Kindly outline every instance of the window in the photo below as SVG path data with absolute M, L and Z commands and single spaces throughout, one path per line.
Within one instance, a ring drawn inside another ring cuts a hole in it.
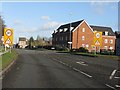
M 90 47 L 88 46 L 90 45 L 86 44 L 86 48 Z
M 114 48 L 112 47 L 108 48 L 111 50 Z
M 56 40 L 57 42 L 57 37 Z
M 108 43 L 108 40 L 106 39 L 103 41 L 106 43 Z
M 67 40 L 67 35 L 66 37 L 66 42 Z
M 64 28 L 64 32 L 66 32 L 68 29 L 69 28 Z
M 59 32 L 62 32 L 62 29 L 59 29 Z
M 82 47 L 85 47 L 85 44 L 82 44 Z
M 107 50 L 108 49 L 107 46 L 103 46 L 105 47 L 103 48 Z
M 110 44 L 114 43 L 113 42 L 112 38 L 110 41 Z
M 84 29 L 83 27 L 82 32 L 85 32 L 85 28 Z
M 75 28 L 73 27 L 71 27 L 71 30 Z
M 108 36 L 108 31 L 105 31 L 105 35 Z
M 82 40 L 85 40 L 85 38 L 86 37 L 82 36 Z
M 61 37 L 62 42 L 63 41 L 63 37 Z

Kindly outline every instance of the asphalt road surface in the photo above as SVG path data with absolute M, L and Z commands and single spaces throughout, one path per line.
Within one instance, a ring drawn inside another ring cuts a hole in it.
M 112 60 L 103 58 L 91 57 L 80 56 L 76 55 L 72 55 L 64 53 L 59 53 L 51 51 L 44 51 L 26 50 L 17 50 L 17 51 L 19 54 L 19 56 L 16 63 L 7 74 L 3 79 L 3 88 L 102 88 L 115 89 L 116 81 L 117 80 L 113 80 L 113 75 L 117 69 L 118 65 L 118 61 L 116 60 Z

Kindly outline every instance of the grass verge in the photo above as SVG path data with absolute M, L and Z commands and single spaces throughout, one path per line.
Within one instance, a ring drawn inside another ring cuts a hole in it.
M 16 51 L 14 50 L 12 50 L 11 53 L 9 52 L 6 53 L 1 56 L 0 57 L 1 58 L 0 61 L 1 59 L 0 63 L 0 67 L 3 69 L 7 67 L 12 61 L 16 59 L 18 55 Z

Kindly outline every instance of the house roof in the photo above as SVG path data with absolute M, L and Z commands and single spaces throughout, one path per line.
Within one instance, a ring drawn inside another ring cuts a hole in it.
M 106 30 L 107 32 L 108 30 L 108 36 L 115 36 L 115 34 L 112 29 L 113 28 L 109 27 L 97 26 L 90 25 L 90 26 L 93 30 L 94 31 L 98 31 L 103 32 L 103 36 Z
M 116 31 L 115 33 L 116 37 L 120 37 L 120 31 Z
M 70 25 L 71 23 L 71 27 L 75 27 L 71 29 L 73 30 L 84 20 L 79 20 L 81 21 L 78 21 L 66 24 L 60 26 L 57 30 L 67 28 L 68 30 L 67 31 L 71 30 L 70 29 Z
M 25 37 L 21 37 L 20 36 L 19 41 L 26 41 L 26 38 Z
M 108 36 L 115 36 L 115 34 L 112 29 L 111 27 L 97 26 L 90 25 L 90 26 L 93 30 L 94 31 L 99 31 L 103 32 L 103 36 L 105 33 L 105 31 L 108 31 Z M 70 31 L 70 25 L 71 23 L 71 27 L 73 27 L 75 28 L 72 28 L 72 32 L 78 25 L 84 21 L 84 19 L 82 20 L 70 23 L 66 24 L 60 26 L 57 30 L 58 32 L 61 28 L 63 30 L 60 32 L 64 32 L 65 31 L 63 31 L 66 27 L 67 29 L 66 33 L 68 31 Z

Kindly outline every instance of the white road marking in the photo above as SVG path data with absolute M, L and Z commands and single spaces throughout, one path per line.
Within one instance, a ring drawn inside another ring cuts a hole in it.
M 115 89 L 113 90 L 117 90 L 115 88 L 107 84 L 104 84 L 110 88 Z
M 120 77 L 114 77 L 115 79 L 119 79 Z
M 80 62 L 75 62 L 81 65 L 88 66 L 88 65 L 84 63 L 86 62 L 84 62 L 78 61 Z
M 86 73 L 75 68 L 73 68 L 74 70 L 79 72 L 85 75 L 86 75 L 86 76 L 91 78 L 92 76 Z
M 92 76 L 86 73 L 75 68 L 71 68 L 74 70 L 85 75 L 86 75 L 86 76 L 91 78 Z M 57 60 L 55 61 L 58 61 L 60 63 L 66 65 L 64 66 L 73 67 L 61 61 Z
M 113 70 L 113 71 L 110 76 L 109 79 L 112 79 L 117 70 Z
M 115 85 L 115 86 L 120 88 L 120 85 Z

